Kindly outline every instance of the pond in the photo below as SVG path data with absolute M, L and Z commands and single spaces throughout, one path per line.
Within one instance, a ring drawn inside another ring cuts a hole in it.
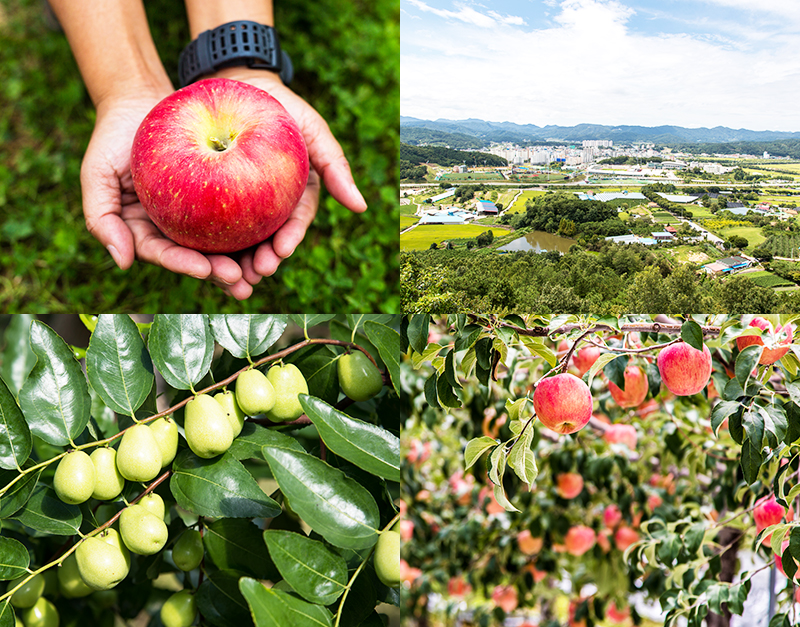
M 562 253 L 567 253 L 572 245 L 576 243 L 574 239 L 570 239 L 546 232 L 538 231 L 533 231 L 497 249 L 499 251 L 504 252 L 533 251 L 539 253 L 554 250 L 556 250 Z

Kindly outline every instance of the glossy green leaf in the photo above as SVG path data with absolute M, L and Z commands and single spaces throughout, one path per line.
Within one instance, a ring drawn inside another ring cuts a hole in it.
M 327 608 L 301 600 L 286 592 L 274 589 L 267 588 L 258 581 L 245 577 L 240 580 L 239 585 L 241 591 L 250 606 L 252 616 L 256 627 L 332 627 L 332 614 Z
M 346 319 L 351 330 L 357 332 L 359 328 L 364 325 L 367 321 L 371 321 L 383 324 L 390 324 L 394 322 L 399 322 L 400 315 L 394 314 L 367 314 L 360 313 L 356 314 L 346 314 Z
M 286 448 L 293 448 L 301 452 L 306 452 L 296 439 L 278 431 L 268 429 L 250 421 L 246 421 L 240 434 L 236 439 L 228 451 L 229 455 L 239 460 L 246 459 L 263 459 L 262 446 L 276 446 Z
M 41 469 L 27 474 L 13 485 L 7 492 L 0 497 L 0 519 L 10 517 L 23 507 L 30 497 L 37 484 Z M 15 471 L 2 471 L 0 474 L 0 485 L 6 485 L 19 474 Z
M 206 526 L 203 541 L 208 555 L 219 569 L 237 571 L 256 578 L 275 580 L 280 575 L 263 541 L 262 532 L 250 519 L 238 518 L 227 518 L 218 520 Z
M 290 314 L 290 319 L 303 329 L 307 334 L 307 330 L 312 327 L 328 321 L 334 318 L 336 314 Z
M 0 467 L 11 470 L 20 468 L 30 455 L 32 447 L 32 439 L 29 427 L 13 394 L 6 384 L 4 380 L 0 378 Z
M 216 341 L 237 358 L 251 358 L 262 354 L 278 341 L 286 328 L 288 321 L 288 315 L 246 314 L 213 314 L 209 316 L 211 328 Z
M 430 316 L 427 314 L 414 314 L 409 316 L 408 335 L 409 343 L 413 350 L 419 353 L 423 353 L 428 343 Z
M 0 375 L 7 384 L 12 393 L 17 396 L 25 380 L 36 362 L 36 356 L 30 348 L 30 328 L 35 316 L 28 314 L 13 315 L 4 335 L 4 348 L 1 355 L 2 366 L 0 370 Z
M 757 366 L 764 347 L 761 345 L 751 345 L 743 349 L 736 358 L 735 367 L 735 378 L 744 389 L 748 380 L 751 376 L 753 371 Z
M 400 481 L 400 439 L 385 429 L 357 419 L 337 410 L 322 400 L 308 395 L 300 394 L 299 400 L 308 417 L 314 424 L 327 447 L 341 457 L 370 473 L 394 481 Z
M 87 376 L 90 384 L 106 405 L 115 412 L 129 416 L 133 416 L 138 408 L 143 404 L 153 386 L 154 378 L 152 362 L 136 325 L 128 315 L 120 314 L 103 314 L 99 316 L 86 353 Z
M 337 401 L 340 393 L 339 386 L 336 355 L 328 345 L 317 344 L 305 347 L 295 352 L 287 358 L 285 362 L 294 364 L 301 372 L 306 380 L 310 394 L 333 403 Z
M 10 604 L 10 599 L 0 602 L 0 627 L 15 627 L 15 617 L 12 606 Z
M 281 507 L 261 490 L 253 477 L 240 462 L 228 453 L 214 459 L 201 459 L 187 449 L 183 449 L 178 455 L 173 463 L 173 475 L 170 481 L 170 488 L 179 506 L 201 516 L 241 518 L 263 517 L 267 518 L 277 516 L 281 511 Z
M 27 527 L 46 534 L 64 536 L 70 536 L 78 533 L 82 520 L 81 509 L 76 505 L 66 504 L 59 499 L 54 490 L 43 484 L 38 484 L 23 509 L 13 517 Z
M 468 469 L 481 457 L 484 452 L 498 444 L 496 440 L 487 436 L 479 436 L 481 437 L 474 438 L 467 443 L 464 455 L 465 461 L 465 468 Z
M 365 488 L 339 470 L 311 455 L 286 448 L 264 447 L 263 453 L 281 490 L 292 508 L 310 527 L 335 546 L 358 549 L 372 546 L 378 539 L 379 513 L 375 500 Z
M 152 359 L 159 371 L 170 386 L 179 389 L 190 389 L 206 375 L 209 370 L 213 354 L 214 339 L 205 314 L 156 314 L 151 329 L 149 339 L 149 348 Z
M 31 346 L 38 359 L 20 392 L 20 405 L 32 433 L 48 443 L 57 446 L 65 446 L 79 436 L 89 422 L 91 403 L 87 383 L 79 363 L 75 360 L 71 349 L 52 329 L 37 320 L 31 324 Z
M 240 575 L 233 571 L 220 570 L 207 572 L 207 577 L 199 587 L 196 597 L 198 610 L 203 617 L 205 622 L 213 627 L 229 627 L 233 625 L 240 627 L 251 627 L 253 623 L 247 603 L 239 589 L 239 583 Z
M 348 571 L 346 562 L 341 556 L 333 552 L 322 543 L 297 533 L 279 530 L 268 530 L 262 535 L 275 564 L 283 577 L 297 593 L 310 602 L 325 605 L 333 604 L 344 591 L 348 580 Z
M 384 325 L 371 321 L 367 321 L 364 326 L 365 332 L 368 338 L 376 347 L 388 371 L 395 390 L 399 393 L 400 367 L 400 336 L 398 332 Z
M 681 327 L 680 335 L 684 342 L 685 342 L 697 350 L 703 351 L 703 333 L 702 329 L 698 323 L 692 320 L 686 320 Z
M 28 551 L 22 543 L 14 539 L 0 536 L 0 580 L 12 580 L 25 574 L 30 563 L 30 556 Z

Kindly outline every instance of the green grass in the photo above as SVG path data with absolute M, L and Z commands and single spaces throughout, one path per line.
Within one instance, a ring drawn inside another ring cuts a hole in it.
M 416 228 L 411 231 L 400 236 L 400 244 L 401 250 L 424 250 L 429 248 L 432 242 L 438 244 L 453 239 L 471 239 L 491 228 L 481 225 L 424 225 Z M 493 228 L 495 237 L 508 233 L 503 229 Z
M 400 211 L 399 209 L 400 216 L 411 216 L 416 214 L 417 208 L 417 204 L 410 204 L 408 205 L 400 205 Z
M 704 207 L 698 206 L 692 206 L 687 209 L 693 214 L 692 220 L 710 219 L 714 217 L 710 210 Z
M 792 286 L 796 285 L 792 281 L 788 280 L 766 271 L 757 271 L 759 272 L 748 273 L 745 275 L 749 278 L 758 286 L 770 288 L 777 287 Z
M 403 230 L 414 224 L 418 223 L 418 218 L 414 217 L 406 216 L 400 216 L 400 230 Z
M 760 227 L 746 227 L 740 226 L 738 227 L 734 227 L 722 229 L 718 234 L 720 237 L 727 238 L 733 235 L 737 235 L 743 237 L 748 240 L 748 249 L 752 250 L 767 239 L 761 232 Z
M 92 133 L 95 115 L 64 34 L 47 30 L 40 0 L 3 1 L 0 29 L 0 61 L 3 77 L 0 93 L 0 205 L 0 310 L 7 312 L 90 312 L 181 311 L 187 312 L 398 311 L 397 164 L 399 149 L 399 17 L 397 0 L 369 2 L 321 0 L 313 5 L 316 18 L 309 17 L 310 3 L 278 3 L 275 8 L 276 24 L 296 70 L 293 89 L 318 109 L 341 144 L 370 209 L 364 216 L 352 214 L 323 191 L 317 215 L 303 242 L 272 276 L 262 280 L 249 300 L 239 304 L 210 283 L 178 275 L 139 261 L 128 271 L 118 270 L 106 250 L 88 232 L 84 224 L 79 180 L 81 160 Z M 175 85 L 178 55 L 190 37 L 183 3 L 155 0 L 146 3 L 154 40 Z
M 497 173 L 485 173 L 477 172 L 459 173 L 449 172 L 442 175 L 439 180 L 442 181 L 456 181 L 463 182 L 487 180 L 505 180 L 503 176 Z
M 519 196 L 513 206 L 509 208 L 509 213 L 519 213 L 525 211 L 525 203 L 529 200 L 545 194 L 546 192 L 539 190 L 525 190 Z

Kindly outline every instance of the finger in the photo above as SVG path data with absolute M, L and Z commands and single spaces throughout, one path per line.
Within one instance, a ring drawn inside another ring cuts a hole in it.
M 262 276 L 272 276 L 276 271 L 283 258 L 277 255 L 273 249 L 271 241 L 267 241 L 259 246 L 256 250 L 254 258 L 254 267 L 256 272 Z
M 211 265 L 211 278 L 214 279 L 227 286 L 232 286 L 242 280 L 242 270 L 238 263 L 229 256 L 215 254 L 206 256 Z
M 134 239 L 132 233 L 121 217 L 121 193 L 119 181 L 111 166 L 105 167 L 95 163 L 91 158 L 85 159 L 81 169 L 81 183 L 85 221 L 88 231 L 108 250 L 118 267 L 126 271 L 132 265 L 135 256 Z
M 303 118 L 303 132 L 312 166 L 321 176 L 327 188 L 336 200 L 353 212 L 360 213 L 367 209 L 367 204 L 353 179 L 349 164 L 339 144 L 334 137 L 325 121 L 314 109 Z
M 254 252 L 248 251 L 240 257 L 239 261 L 242 271 L 242 278 L 254 286 L 260 282 L 262 278 L 260 274 L 256 272 L 254 265 Z
M 320 192 L 319 177 L 315 172 L 311 172 L 308 184 L 297 206 L 288 219 L 273 236 L 272 245 L 275 254 L 284 259 L 290 256 L 303 239 L 308 228 L 316 214 Z
M 235 298 L 240 301 L 248 298 L 252 295 L 253 289 L 251 284 L 244 279 L 241 279 L 233 285 L 227 285 L 221 282 L 217 279 L 212 279 L 212 282 L 222 289 L 226 294 Z

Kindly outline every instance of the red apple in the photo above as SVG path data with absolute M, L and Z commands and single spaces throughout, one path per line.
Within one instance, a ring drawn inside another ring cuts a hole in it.
M 579 372 L 579 376 L 583 376 L 592 366 L 596 362 L 600 355 L 600 348 L 592 345 L 588 345 L 580 349 L 573 354 L 572 363 Z
M 606 527 L 613 529 L 622 522 L 622 514 L 619 508 L 616 504 L 611 504 L 606 507 L 603 514 L 603 520 Z
M 766 365 L 773 364 L 784 356 L 790 349 L 793 337 L 793 328 L 791 324 L 780 326 L 773 330 L 772 324 L 763 317 L 755 317 L 748 326 L 762 329 L 762 336 L 740 336 L 735 340 L 740 351 L 750 345 L 761 345 L 765 347 L 759 360 L 759 364 Z
M 638 366 L 632 365 L 628 365 L 624 371 L 625 389 L 620 389 L 614 382 L 609 381 L 609 390 L 614 401 L 623 409 L 631 408 L 639 406 L 644 400 L 648 391 L 648 383 L 647 378 L 643 371 Z
M 609 426 L 603 436 L 607 443 L 621 443 L 628 447 L 631 451 L 635 450 L 638 437 L 635 427 L 631 425 L 621 424 L 616 423 Z
M 652 511 L 654 510 L 663 503 L 663 499 L 659 495 L 655 494 L 650 494 L 647 499 L 647 507 Z
M 135 134 L 131 156 L 131 172 L 137 196 L 152 220 L 165 235 L 180 245 L 209 253 L 225 253 L 239 251 L 264 241 L 286 221 L 305 190 L 309 172 L 308 156 L 301 130 L 280 103 L 266 92 L 246 83 L 222 78 L 213 78 L 194 83 L 169 95 L 150 111 Z
M 703 345 L 703 350 L 699 351 L 683 341 L 668 346 L 660 351 L 657 357 L 657 365 L 663 382 L 669 391 L 678 396 L 689 396 L 698 393 L 704 389 L 708 383 L 711 373 L 711 355 L 707 346 Z
M 582 525 L 577 525 L 569 529 L 565 537 L 565 541 L 566 551 L 571 554 L 577 556 L 581 556 L 594 546 L 596 538 L 595 532 L 589 527 Z
M 448 583 L 448 593 L 453 597 L 463 597 L 470 594 L 472 591 L 471 585 L 464 580 L 462 576 L 455 576 L 450 579 Z
M 539 537 L 533 537 L 530 531 L 526 529 L 520 532 L 517 536 L 517 540 L 518 546 L 521 552 L 526 555 L 533 555 L 539 552 L 543 547 L 543 538 Z
M 753 512 L 753 517 L 756 524 L 757 533 L 769 526 L 780 523 L 786 512 L 785 508 L 778 504 L 776 498 L 773 494 L 771 497 L 765 497 L 759 500 Z
M 625 622 L 630 616 L 630 607 L 625 607 L 619 610 L 613 600 L 606 610 L 606 617 L 608 621 L 614 624 L 619 624 Z
M 509 613 L 516 609 L 518 604 L 518 596 L 516 587 L 508 585 L 510 586 L 496 586 L 492 594 L 492 598 L 495 604 L 507 613 Z
M 589 388 L 580 378 L 568 373 L 562 373 L 539 381 L 533 396 L 533 406 L 538 417 L 546 427 L 563 434 L 573 433 L 583 428 L 591 418 L 593 402 Z
M 557 484 L 556 491 L 563 499 L 572 499 L 576 497 L 582 492 L 584 485 L 584 481 L 581 475 L 577 473 L 571 472 L 569 473 L 562 473 L 557 476 L 556 480 Z
M 614 537 L 616 546 L 620 551 L 623 551 L 631 545 L 639 540 L 639 534 L 634 530 L 626 526 L 621 526 L 616 532 Z

